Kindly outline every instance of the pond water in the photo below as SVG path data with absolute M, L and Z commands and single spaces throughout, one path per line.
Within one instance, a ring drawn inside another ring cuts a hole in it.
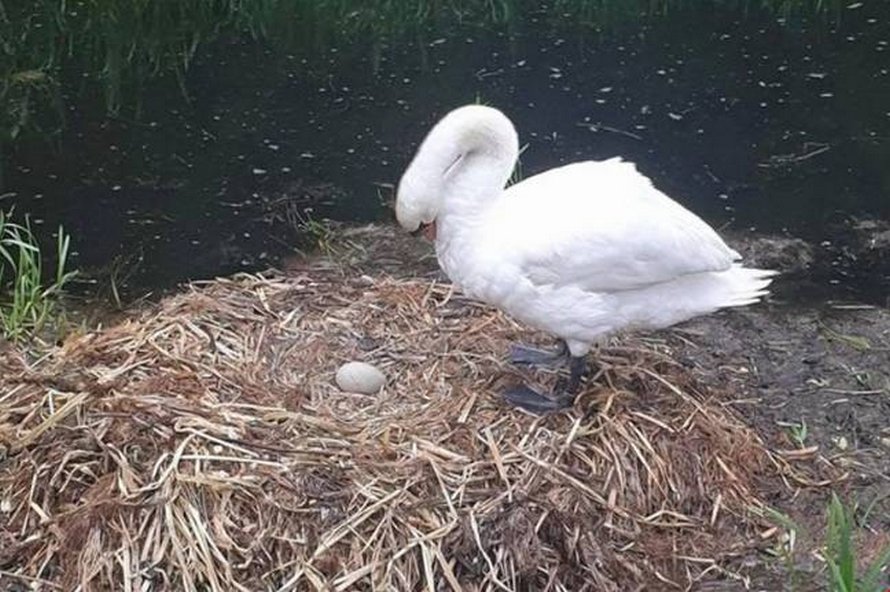
M 838 17 L 778 19 L 773 13 L 726 10 L 675 11 L 665 16 L 619 23 L 600 33 L 530 17 L 507 32 L 469 28 L 434 32 L 396 45 L 331 47 L 309 58 L 241 40 L 221 41 L 203 51 L 189 75 L 190 102 L 186 102 L 173 82 L 163 80 L 147 91 L 140 119 L 105 121 L 98 101 L 80 101 L 70 112 L 61 152 L 34 146 L 17 150 L 7 168 L 7 191 L 0 207 L 14 202 L 19 212 L 30 212 L 47 233 L 60 222 L 74 236 L 75 263 L 103 282 L 112 277 L 132 295 L 190 279 L 268 267 L 306 238 L 305 228 L 294 229 L 295 216 L 355 221 L 391 220 L 392 188 L 426 131 L 449 108 L 479 100 L 503 109 L 516 122 L 523 145 L 522 168 L 524 176 L 575 160 L 622 156 L 632 161 L 662 189 L 719 227 L 795 235 L 817 244 L 839 240 L 839 230 L 854 217 L 890 219 L 890 2 L 851 3 Z M 851 258 L 831 262 L 818 280 L 846 297 L 880 302 L 890 290 L 890 269 L 857 268 Z

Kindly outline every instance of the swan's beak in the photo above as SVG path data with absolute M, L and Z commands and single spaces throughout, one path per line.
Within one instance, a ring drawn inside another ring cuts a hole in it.
M 435 220 L 429 223 L 422 223 L 415 231 L 411 232 L 412 236 L 417 236 L 422 234 L 426 238 L 431 241 L 435 241 L 436 235 L 436 225 Z

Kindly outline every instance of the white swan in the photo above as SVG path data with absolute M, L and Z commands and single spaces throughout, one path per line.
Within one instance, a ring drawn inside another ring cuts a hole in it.
M 710 225 L 653 187 L 651 181 L 622 159 L 578 162 L 549 170 L 504 189 L 518 157 L 518 134 L 507 116 L 493 108 L 471 104 L 448 113 L 428 134 L 398 185 L 396 208 L 397 221 L 408 231 L 424 230 L 434 240 L 438 259 L 446 275 L 467 295 L 498 307 L 516 319 L 561 338 L 572 358 L 571 377 L 555 398 L 548 398 L 524 386 L 508 390 L 506 399 L 529 410 L 546 411 L 570 406 L 580 383 L 587 351 L 612 333 L 629 329 L 659 329 L 721 308 L 758 302 L 776 272 L 742 267 L 739 254 L 726 245 Z M 514 362 L 537 363 L 558 356 L 522 347 L 513 350 Z

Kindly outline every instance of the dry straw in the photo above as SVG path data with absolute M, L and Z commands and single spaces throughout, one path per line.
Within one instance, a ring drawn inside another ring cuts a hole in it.
M 283 274 L 245 275 L 194 286 L 113 327 L 73 337 L 38 361 L 8 347 L 0 361 L 0 526 L 0 582 L 13 582 L 12 589 L 145 591 L 154 590 L 580 590 L 683 589 L 701 580 L 745 576 L 735 569 L 750 550 L 759 525 L 749 508 L 802 477 L 806 461 L 778 456 L 687 369 L 656 349 L 628 340 L 599 353 L 599 372 L 571 412 L 539 419 L 507 408 L 497 394 L 500 387 L 524 377 L 549 386 L 556 377 L 542 372 L 521 376 L 501 360 L 510 340 L 535 339 L 495 311 L 458 297 L 445 283 L 391 276 L 386 270 L 421 257 L 383 230 L 345 233 L 334 255 Z M 376 363 L 388 373 L 388 384 L 377 397 L 341 393 L 331 383 L 338 364 L 355 359 Z M 374 254 L 385 248 L 389 263 Z

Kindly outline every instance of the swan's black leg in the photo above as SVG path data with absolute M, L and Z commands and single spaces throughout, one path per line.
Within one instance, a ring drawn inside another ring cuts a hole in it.
M 561 379 L 556 384 L 556 392 L 563 396 L 569 396 L 574 400 L 575 396 L 581 388 L 581 379 L 584 377 L 584 373 L 587 369 L 587 356 L 573 356 L 569 362 L 569 380 Z
M 568 349 L 566 344 L 563 340 L 559 340 L 557 350 L 545 350 L 532 347 L 521 344 L 512 344 L 510 348 L 509 359 L 511 363 L 518 365 L 545 366 L 550 366 L 564 363 L 568 354 Z
M 582 379 L 587 367 L 587 356 L 572 356 L 570 363 L 570 374 L 568 380 L 559 380 L 552 397 L 546 396 L 525 385 L 521 385 L 508 389 L 505 393 L 505 397 L 508 402 L 516 406 L 536 414 L 545 414 L 569 408 L 573 405 L 575 397 L 580 389 Z

